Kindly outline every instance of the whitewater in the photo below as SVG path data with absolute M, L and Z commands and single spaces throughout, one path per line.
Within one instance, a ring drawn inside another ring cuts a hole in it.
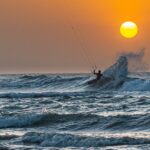
M 26 74 L 4 75 L 0 75 L 0 150 L 55 150 L 59 149 L 64 150 L 126 150 L 143 150 L 150 149 L 150 73 L 145 71 L 131 72 L 129 70 L 129 63 L 131 56 L 124 55 L 119 57 L 115 63 L 103 72 L 103 76 L 110 79 L 109 82 L 97 83 L 94 85 L 89 85 L 88 81 L 92 80 L 94 76 L 90 74 Z

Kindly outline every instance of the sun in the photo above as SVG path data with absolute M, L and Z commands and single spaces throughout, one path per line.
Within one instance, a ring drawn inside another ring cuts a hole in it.
M 122 23 L 120 27 L 120 32 L 123 37 L 128 38 L 132 38 L 136 36 L 138 32 L 138 27 L 134 22 L 130 21 L 125 21 L 127 22 Z

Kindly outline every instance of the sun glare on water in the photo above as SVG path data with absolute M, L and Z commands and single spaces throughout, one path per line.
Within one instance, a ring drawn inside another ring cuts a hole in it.
M 122 23 L 120 27 L 120 32 L 123 37 L 128 38 L 132 38 L 136 36 L 138 32 L 138 27 L 137 26 L 134 22 L 128 21 L 123 23 Z

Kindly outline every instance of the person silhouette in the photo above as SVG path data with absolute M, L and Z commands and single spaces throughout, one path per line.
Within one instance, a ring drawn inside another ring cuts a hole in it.
M 103 75 L 102 76 L 101 70 L 97 70 L 99 71 L 97 73 L 94 69 L 93 74 L 96 75 L 96 80 L 100 80 Z

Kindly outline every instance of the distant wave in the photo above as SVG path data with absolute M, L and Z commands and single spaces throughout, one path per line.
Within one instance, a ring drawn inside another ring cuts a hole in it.
M 74 92 L 6 92 L 0 93 L 0 98 L 41 98 L 52 97 L 56 97 L 60 96 L 66 98 L 70 98 L 68 97 L 75 96 L 76 94 L 75 90 Z M 78 95 L 83 95 L 84 93 L 84 95 L 87 93 L 80 91 L 82 92 L 78 92 Z
M 26 144 L 35 144 L 39 145 L 43 147 L 87 147 L 85 148 L 92 147 L 97 147 L 110 146 L 129 145 L 137 145 L 146 144 L 150 144 L 150 139 L 145 137 L 135 137 L 129 136 L 115 137 L 96 136 L 92 136 L 76 135 L 64 133 L 43 133 L 31 132 L 27 132 L 22 138 L 23 143 Z
M 23 75 L 9 76 L 9 75 L 4 78 L 0 78 L 0 88 L 5 90 L 6 89 L 11 90 L 12 88 L 15 89 L 22 89 L 45 88 L 50 88 L 48 89 L 54 88 L 58 88 L 56 89 L 62 88 L 60 89 L 66 88 L 79 87 L 81 85 L 83 86 L 84 81 L 85 81 L 89 78 L 88 76 L 76 75 L 36 75 L 32 74 L 34 75 Z
M 19 77 L 22 79 L 31 80 L 40 79 L 44 79 L 49 77 L 46 75 L 40 74 L 42 75 L 23 75 Z
M 60 93 L 50 92 L 43 92 L 39 93 L 41 92 L 34 93 L 36 92 L 26 93 L 17 93 L 13 92 L 11 93 L 0 93 L 0 98 L 35 98 L 48 97 L 52 97 L 60 95 L 58 94 Z

